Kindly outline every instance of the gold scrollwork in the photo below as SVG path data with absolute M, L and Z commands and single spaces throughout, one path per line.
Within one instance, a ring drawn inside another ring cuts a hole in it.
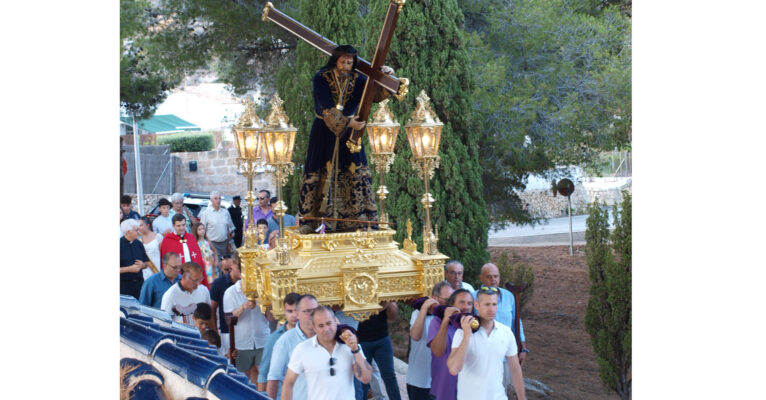
M 271 2 L 267 2 L 263 10 L 262 16 L 262 20 L 265 22 L 268 22 L 268 14 L 270 9 L 274 8 L 273 4 Z
M 409 88 L 409 84 L 410 82 L 408 78 L 401 77 L 399 78 L 400 84 L 399 88 L 397 92 L 394 96 L 397 100 L 397 101 L 401 101 L 405 98 L 408 93 Z M 400 7 L 401 9 L 401 4 Z
M 382 295 L 398 292 L 409 291 L 421 291 L 416 287 L 413 286 L 417 285 L 417 279 L 412 279 L 415 277 L 402 277 L 398 278 L 392 278 L 380 279 L 380 291 Z
M 321 247 L 326 250 L 330 252 L 332 252 L 338 247 L 339 243 L 336 241 L 328 238 L 324 238 Z
M 361 144 L 356 143 L 351 140 L 346 141 L 346 145 L 351 153 L 357 153 L 361 151 Z
M 321 301 L 331 298 L 341 297 L 342 292 L 339 282 L 321 282 L 315 283 L 298 284 L 298 293 L 310 293 L 316 296 Z
M 417 251 L 417 247 L 415 243 L 412 239 L 411 236 L 413 228 L 412 229 L 412 224 L 410 219 L 408 219 L 406 225 L 407 238 L 403 241 L 403 250 L 412 253 Z

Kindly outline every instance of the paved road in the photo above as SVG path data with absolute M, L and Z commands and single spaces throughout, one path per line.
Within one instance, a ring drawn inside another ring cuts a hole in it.
M 504 229 L 497 231 L 490 229 L 488 237 L 488 244 L 490 247 L 511 246 L 539 246 L 562 245 L 569 245 L 569 217 L 563 217 L 561 218 L 553 218 L 545 222 L 532 226 L 517 226 L 513 225 Z M 587 215 L 578 215 L 572 217 L 572 224 L 573 240 L 574 244 L 585 244 L 584 234 L 586 229 L 586 223 Z

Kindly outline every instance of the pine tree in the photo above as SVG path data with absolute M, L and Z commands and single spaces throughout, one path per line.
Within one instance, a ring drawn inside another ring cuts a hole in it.
M 585 319 L 585 327 L 590 336 L 599 367 L 599 375 L 605 387 L 616 392 L 623 399 L 629 399 L 631 391 L 631 328 L 632 324 L 631 303 L 631 283 L 632 265 L 631 242 L 631 197 L 625 192 L 621 210 L 613 209 L 615 230 L 611 235 L 611 247 L 608 226 L 608 213 L 595 203 L 590 206 L 586 234 L 586 257 L 591 284 Z
M 299 193 L 309 136 L 314 118 L 314 108 L 312 92 L 312 82 L 314 74 L 327 63 L 328 57 L 303 41 L 299 41 L 294 60 L 287 60 L 280 69 L 277 78 L 277 89 L 280 96 L 284 101 L 284 106 L 292 124 L 298 129 L 295 144 L 293 160 L 295 169 L 288 182 L 283 193 L 290 213 L 295 214 L 298 208 Z M 359 5 L 357 1 L 345 0 L 300 0 L 298 14 L 291 16 L 316 32 L 339 44 L 351 44 L 358 48 L 361 47 L 362 32 L 361 27 L 362 22 L 358 12 Z
M 478 157 L 478 137 L 472 117 L 471 95 L 475 85 L 471 72 L 466 44 L 462 30 L 463 16 L 455 0 L 433 1 L 414 0 L 406 2 L 400 14 L 385 64 L 395 68 L 397 76 L 410 78 L 409 94 L 403 101 L 388 103 L 402 125 L 395 149 L 396 157 L 390 173 L 386 175 L 386 185 L 390 193 L 386 201 L 386 211 L 397 224 L 396 240 L 401 242 L 405 236 L 406 221 L 411 219 L 413 226 L 413 240 L 421 246 L 425 213 L 420 201 L 424 191 L 424 184 L 411 165 L 412 154 L 403 128 L 415 106 L 415 96 L 424 89 L 430 98 L 434 110 L 444 124 L 440 148 L 441 164 L 431 181 L 431 193 L 436 201 L 431 213 L 433 225 L 438 225 L 439 250 L 451 258 L 459 260 L 464 264 L 467 278 L 477 275 L 481 265 L 489 259 L 487 248 L 488 214 L 482 194 L 481 168 Z M 372 56 L 388 4 L 387 0 L 371 2 L 365 25 L 367 29 L 366 55 Z

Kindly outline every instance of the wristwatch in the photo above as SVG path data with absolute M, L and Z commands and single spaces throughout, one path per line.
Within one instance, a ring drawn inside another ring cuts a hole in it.
M 519 352 L 525 353 L 529 353 L 529 350 L 526 348 L 523 349 Z
M 361 347 L 359 345 L 356 350 L 352 350 L 351 353 L 354 354 L 359 353 L 361 351 Z

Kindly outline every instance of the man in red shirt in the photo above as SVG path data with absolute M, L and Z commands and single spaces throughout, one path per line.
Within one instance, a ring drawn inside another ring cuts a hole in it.
M 174 231 L 164 236 L 163 240 L 160 246 L 160 255 L 162 259 L 167 252 L 173 252 L 179 255 L 182 263 L 190 262 L 194 262 L 200 265 L 204 265 L 201 251 L 194 236 L 186 232 L 186 217 L 182 214 L 175 214 L 172 218 L 173 227 Z M 210 286 L 207 280 L 206 273 L 201 283 L 207 288 Z

